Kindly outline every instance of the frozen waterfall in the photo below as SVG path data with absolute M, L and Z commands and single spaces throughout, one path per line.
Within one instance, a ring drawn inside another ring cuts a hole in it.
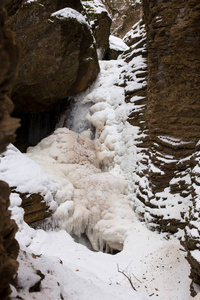
M 60 118 L 63 125 L 69 128 L 59 128 L 50 136 L 44 139 L 36 146 L 28 149 L 27 156 L 36 161 L 52 176 L 58 187 L 59 192 L 55 196 L 58 207 L 53 216 L 53 222 L 74 236 L 79 238 L 85 234 L 89 240 L 93 249 L 103 251 L 122 250 L 126 235 L 132 226 L 135 216 L 130 204 L 130 190 L 129 179 L 133 177 L 134 164 L 136 160 L 133 143 L 135 130 L 126 120 L 131 108 L 124 100 L 124 89 L 118 86 L 119 75 L 124 65 L 123 60 L 115 61 L 101 62 L 101 72 L 97 80 L 88 90 L 77 97 L 70 117 L 66 121 L 64 115 Z M 95 135 L 92 131 L 93 127 L 96 131 Z

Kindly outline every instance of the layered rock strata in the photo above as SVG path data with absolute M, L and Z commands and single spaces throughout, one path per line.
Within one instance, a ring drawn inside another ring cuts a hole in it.
M 140 211 L 153 228 L 174 232 L 186 226 L 185 233 L 185 245 L 188 252 L 188 259 L 191 265 L 192 294 L 195 295 L 195 284 L 200 284 L 199 235 L 200 231 L 199 224 L 199 149 L 200 127 L 200 59 L 199 55 L 200 41 L 199 31 L 200 27 L 200 5 L 198 1 L 180 1 L 176 2 L 162 1 L 152 1 L 144 0 L 143 3 L 145 24 L 147 32 L 148 68 L 147 106 L 146 110 L 148 125 L 149 140 L 147 161 L 148 167 L 147 176 L 148 180 L 146 186 L 139 184 L 141 191 L 141 196 L 140 200 L 143 205 Z M 149 193 L 148 198 L 146 191 Z
M 37 193 L 22 193 L 18 192 L 14 189 L 12 189 L 13 192 L 19 195 L 22 200 L 22 202 L 21 206 L 24 210 L 24 221 L 32 227 L 39 227 L 43 225 L 47 220 L 44 220 L 47 218 L 51 216 L 52 212 L 49 208 L 49 207 L 44 198 L 41 194 Z
M 191 296 L 195 296 L 198 289 L 196 285 L 200 286 L 200 224 L 200 215 L 199 211 L 200 205 L 200 201 L 199 197 L 200 193 L 200 148 L 197 142 L 196 151 L 191 157 L 191 177 L 192 187 L 191 191 L 192 195 L 192 204 L 186 218 L 187 224 L 185 231 L 185 237 L 184 244 L 186 248 L 188 255 L 188 260 L 191 266 L 191 277 L 192 281 L 191 286 Z
M 14 43 L 10 33 L 5 30 L 4 22 L 6 13 L 3 7 L 6 1 L 1 1 L 0 6 L 0 152 L 4 151 L 7 145 L 15 139 L 15 130 L 19 125 L 18 121 L 10 117 L 13 107 L 12 103 L 9 97 L 11 86 L 16 75 L 16 71 L 18 55 L 16 46 Z M 15 239 L 15 234 L 17 230 L 17 227 L 14 221 L 10 219 L 11 214 L 8 209 L 9 203 L 9 196 L 10 192 L 9 187 L 4 181 L 0 181 L 0 216 L 1 214 L 0 223 L 0 279 L 1 277 L 0 286 L 0 296 L 1 300 L 8 299 L 11 291 L 10 287 L 10 283 L 16 273 L 18 266 L 16 259 L 17 258 L 19 249 L 17 241 Z
M 140 212 L 151 225 L 161 230 L 168 230 L 174 233 L 179 227 L 184 228 L 185 224 L 185 220 L 184 215 L 190 205 L 191 195 L 191 181 L 190 174 L 191 166 L 190 157 L 195 151 L 195 146 L 199 138 L 199 80 L 199 57 L 198 53 L 199 43 L 198 24 L 199 11 L 197 2 L 193 1 L 186 2 L 182 1 L 172 4 L 165 1 L 144 1 L 144 12 L 148 44 L 147 43 L 148 55 L 148 82 L 146 116 L 149 137 L 148 148 L 148 154 L 146 157 L 147 170 L 139 184 L 140 193 L 140 197 L 138 197 L 143 204 Z

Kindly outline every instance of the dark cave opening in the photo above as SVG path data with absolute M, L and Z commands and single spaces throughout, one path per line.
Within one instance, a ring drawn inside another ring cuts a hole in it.
M 21 119 L 21 125 L 18 129 L 16 133 L 17 134 L 16 139 L 14 144 L 21 152 L 25 152 L 29 146 L 34 146 L 38 144 L 42 139 L 48 136 L 55 130 L 56 126 L 59 122 L 61 114 L 65 111 L 70 104 L 70 101 L 67 99 L 59 102 L 58 104 L 54 105 L 44 112 L 35 113 L 13 112 L 13 117 Z

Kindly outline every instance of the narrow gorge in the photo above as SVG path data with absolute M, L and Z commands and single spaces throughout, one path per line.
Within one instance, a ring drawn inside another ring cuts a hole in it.
M 200 103 L 200 5 L 197 0 L 168 1 L 164 0 L 81 0 L 5 0 L 0 2 L 0 113 L 0 205 L 2 213 L 0 230 L 0 299 L 34 299 L 107 300 L 174 299 L 183 300 L 200 299 L 200 216 L 199 212 L 200 190 L 200 145 Z

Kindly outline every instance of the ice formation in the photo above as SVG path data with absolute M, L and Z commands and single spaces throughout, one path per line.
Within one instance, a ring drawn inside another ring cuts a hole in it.
M 56 200 L 59 206 L 53 217 L 54 221 L 59 227 L 64 229 L 71 234 L 80 237 L 84 232 L 87 236 L 94 250 L 106 250 L 111 249 L 122 250 L 125 236 L 129 226 L 134 220 L 133 212 L 129 205 L 127 198 L 127 183 L 123 178 L 117 177 L 107 172 L 103 172 L 99 169 L 96 151 L 93 143 L 89 138 L 73 132 L 66 128 L 56 129 L 53 135 L 44 139 L 35 147 L 29 149 L 27 155 L 38 163 L 43 166 L 46 172 L 50 173 L 54 180 L 59 185 L 59 199 Z

